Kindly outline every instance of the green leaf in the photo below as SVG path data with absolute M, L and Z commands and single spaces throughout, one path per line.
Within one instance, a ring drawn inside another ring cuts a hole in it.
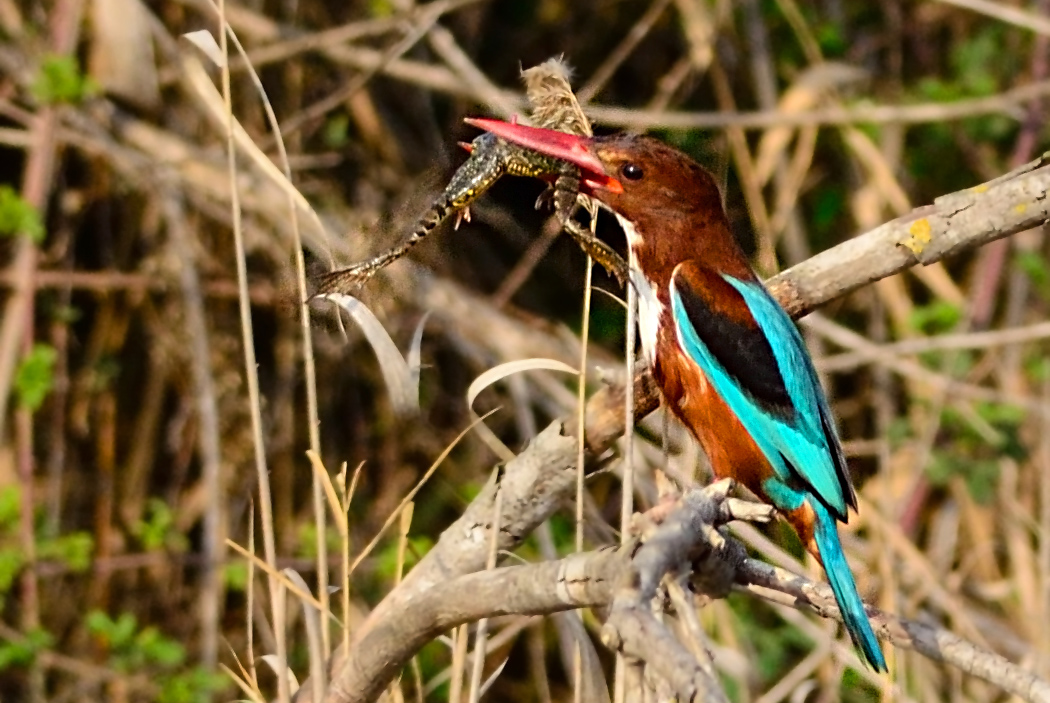
M 934 453 L 926 469 L 927 476 L 932 484 L 938 486 L 945 486 L 955 477 L 961 477 L 972 498 L 978 503 L 987 505 L 994 499 L 1000 473 L 998 459 L 984 459 L 978 460 L 968 456 L 964 458 L 947 452 L 938 451 Z
M 969 492 L 975 501 L 983 505 L 990 505 L 995 498 L 1000 475 L 1000 468 L 998 460 L 986 460 L 972 463 L 966 467 L 964 478 Z
M 45 57 L 31 88 L 34 97 L 41 103 L 47 105 L 61 103 L 76 104 L 98 92 L 96 84 L 83 74 L 75 56 L 51 54 Z
M 216 695 L 229 688 L 230 684 L 229 678 L 223 674 L 208 672 L 201 668 L 197 667 L 188 671 L 160 677 L 158 681 L 160 688 L 158 703 L 209 703 L 214 700 L 223 700 L 221 696 Z
M 841 701 L 875 703 L 881 699 L 880 689 L 868 681 L 866 676 L 851 668 L 847 668 L 843 675 L 840 688 Z
M 26 633 L 24 639 L 17 642 L 6 640 L 0 641 L 0 671 L 12 667 L 24 667 L 30 665 L 39 652 L 50 647 L 53 643 L 53 635 L 42 629 L 36 628 Z
M 25 563 L 25 558 L 19 549 L 4 549 L 0 551 L 0 597 L 9 592 L 15 580 Z
M 142 653 L 147 662 L 156 664 L 166 668 L 172 668 L 182 664 L 185 659 L 185 650 L 181 644 L 162 635 L 158 629 L 152 626 L 144 629 L 137 635 L 134 641 L 134 648 Z
M 1005 67 L 1004 62 L 1009 62 L 1001 40 L 1002 33 L 991 27 L 978 33 L 968 40 L 956 43 L 951 50 L 951 60 L 959 81 L 970 95 L 989 95 L 998 91 L 998 77 L 992 70 L 1000 71 Z
M 109 617 L 103 612 L 96 610 L 92 610 L 87 615 L 85 619 L 85 627 L 93 634 L 98 634 L 104 631 L 110 621 Z
M 575 545 L 575 521 L 559 513 L 555 513 L 549 520 L 552 539 L 555 545 L 556 550 L 560 553 L 573 550 Z
M 945 301 L 937 300 L 927 305 L 914 308 L 909 322 L 913 329 L 928 334 L 935 334 L 948 331 L 955 327 L 962 317 L 962 312 L 959 307 Z
M 315 523 L 303 523 L 298 530 L 298 543 L 295 549 L 296 556 L 307 559 L 317 559 L 317 532 Z M 325 537 L 325 543 L 330 553 L 337 553 L 341 552 L 341 539 L 337 529 L 333 526 L 329 526 L 326 530 Z
M 123 613 L 115 620 L 102 611 L 94 610 L 89 613 L 86 619 L 86 625 L 89 631 L 104 641 L 111 649 L 118 650 L 127 646 L 132 643 L 137 625 L 137 620 L 132 613 Z
M 905 417 L 897 417 L 891 421 L 886 433 L 886 439 L 890 442 L 890 446 L 896 449 L 899 449 L 912 439 L 913 433 L 910 420 Z
M 326 120 L 322 132 L 322 139 L 324 144 L 331 149 L 342 149 L 346 147 L 349 141 L 349 117 L 340 113 Z
M 109 633 L 111 644 L 116 647 L 120 647 L 128 645 L 133 641 L 135 631 L 138 625 L 137 619 L 133 614 L 124 612 L 115 621 L 111 621 L 113 625 Z
M 37 343 L 22 361 L 16 373 L 14 384 L 21 406 L 35 412 L 41 405 L 53 386 L 53 369 L 57 354 L 54 348 L 46 344 Z
M 368 4 L 368 8 L 370 16 L 377 19 L 391 16 L 394 12 L 395 9 L 393 3 L 389 0 L 369 0 Z
M 812 224 L 817 231 L 823 232 L 829 229 L 843 213 L 846 201 L 844 192 L 838 188 L 829 186 L 816 193 L 813 205 Z
M 1041 253 L 1033 251 L 1015 253 L 1015 265 L 1027 275 L 1044 300 L 1050 300 L 1050 265 Z
M 1001 429 L 1019 427 L 1024 421 L 1028 414 L 1025 410 L 1017 406 L 1000 403 L 983 402 L 977 404 L 976 408 L 980 416 L 990 423 Z
M 917 85 L 917 91 L 920 97 L 929 100 L 935 101 L 950 102 L 963 97 L 962 92 L 955 83 L 947 83 L 937 78 L 931 77 L 920 79 Z
M 21 507 L 21 492 L 18 485 L 10 485 L 0 490 L 0 529 L 10 527 L 16 525 L 20 515 Z
M 229 590 L 241 592 L 246 591 L 247 585 L 248 569 L 246 564 L 242 562 L 232 562 L 225 565 L 223 572 L 223 582 Z
M 840 27 L 831 23 L 826 22 L 817 25 L 815 33 L 816 38 L 825 57 L 829 58 L 843 55 L 849 47 L 849 42 L 843 34 Z
M 138 671 L 146 667 L 158 667 L 163 670 L 171 670 L 184 664 L 186 657 L 185 649 L 181 643 L 164 635 L 159 629 L 153 626 L 146 627 L 139 631 L 137 619 L 133 614 L 126 612 L 119 615 L 115 620 L 102 611 L 92 611 L 86 618 L 87 629 L 109 649 L 109 666 L 122 671 Z
M 1040 355 L 1025 360 L 1025 372 L 1030 376 L 1033 381 L 1042 383 L 1050 379 L 1050 360 L 1044 356 Z
M 131 527 L 131 531 L 142 543 L 144 548 L 150 551 L 170 548 L 176 551 L 180 551 L 185 548 L 185 538 L 176 530 L 174 514 L 172 510 L 164 501 L 154 497 L 148 501 L 145 517 L 135 522 Z
M 10 186 L 5 184 L 0 186 L 0 236 L 25 236 L 38 244 L 44 240 L 45 231 L 39 211 L 25 200 Z
M 430 538 L 423 536 L 409 536 L 405 551 L 404 564 L 404 572 L 407 574 L 411 567 L 433 546 L 433 542 Z M 395 574 L 397 566 L 397 557 L 398 547 L 396 539 L 378 554 L 376 573 L 387 578 L 392 578 Z
M 94 542 L 91 533 L 79 531 L 48 540 L 42 540 L 38 542 L 38 558 L 45 559 L 54 559 L 62 562 L 75 572 L 84 572 L 90 567 L 94 549 Z

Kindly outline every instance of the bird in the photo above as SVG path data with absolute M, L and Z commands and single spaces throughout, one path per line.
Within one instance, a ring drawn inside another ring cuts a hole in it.
M 763 285 L 731 231 L 719 187 L 711 174 L 686 154 L 650 136 L 631 134 L 586 137 L 489 119 L 467 119 L 468 123 L 513 143 L 574 164 L 581 170 L 581 188 L 614 214 L 627 238 L 630 283 L 637 290 L 639 332 L 643 355 L 668 407 L 703 447 L 717 478 L 731 477 L 776 509 L 798 534 L 804 547 L 823 566 L 851 639 L 868 665 L 878 673 L 888 669 L 841 545 L 836 524 L 847 522 L 849 509 L 857 510 L 857 500 L 830 407 L 803 339 L 792 320 Z

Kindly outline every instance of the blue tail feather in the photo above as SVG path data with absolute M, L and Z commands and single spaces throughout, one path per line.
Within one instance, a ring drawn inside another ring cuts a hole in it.
M 837 531 L 836 522 L 824 506 L 811 498 L 810 502 L 817 516 L 814 535 L 830 585 L 842 614 L 845 626 L 854 644 L 862 653 L 867 662 L 876 672 L 887 671 L 887 666 L 878 641 L 871 626 L 841 546 Z

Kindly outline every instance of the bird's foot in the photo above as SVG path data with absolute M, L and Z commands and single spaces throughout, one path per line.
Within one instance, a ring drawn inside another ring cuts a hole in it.
M 703 490 L 707 497 L 718 504 L 719 510 L 718 524 L 722 524 L 736 520 L 751 522 L 765 523 L 773 520 L 777 511 L 771 506 L 754 501 L 731 497 L 730 494 L 736 486 L 736 481 L 731 478 L 724 478 L 711 483 Z

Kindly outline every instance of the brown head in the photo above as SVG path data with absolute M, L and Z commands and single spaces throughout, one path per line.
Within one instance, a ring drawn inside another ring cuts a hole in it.
M 591 193 L 615 212 L 632 221 L 644 220 L 652 211 L 667 213 L 672 212 L 688 217 L 706 213 L 722 214 L 721 194 L 712 175 L 687 155 L 652 137 L 642 135 L 619 134 L 589 139 L 588 149 L 602 165 L 604 174 L 617 180 L 622 188 L 618 189 L 596 188 Z

